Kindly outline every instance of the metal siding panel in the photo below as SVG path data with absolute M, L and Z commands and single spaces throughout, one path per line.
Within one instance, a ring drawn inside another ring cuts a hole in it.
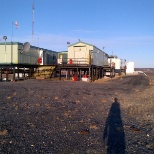
M 0 45 L 0 63 L 4 63 L 5 61 L 5 45 Z
M 13 45 L 12 58 L 12 63 L 13 63 L 17 64 L 18 62 L 18 45 Z
M 20 50 L 18 50 L 18 61 L 19 59 L 18 63 L 21 64 L 36 64 L 38 57 L 38 48 L 31 47 L 29 51 L 27 52 L 22 52 L 22 54 Z
M 94 46 L 93 55 L 93 64 L 97 66 L 101 66 L 106 65 L 108 64 L 108 60 L 106 54 L 101 50 L 95 47 Z
M 68 48 L 68 59 L 70 59 L 74 58 L 74 48 L 75 47 L 71 46 L 69 47 Z
M 6 55 L 5 52 L 5 45 L 0 45 L 0 63 L 5 63 L 10 64 L 11 62 L 11 58 L 12 60 L 12 64 L 16 59 L 17 61 L 17 55 L 16 57 L 17 51 L 17 47 L 18 45 L 17 44 L 13 44 L 11 48 L 11 44 L 6 44 Z M 12 51 L 12 55 L 11 53 Z

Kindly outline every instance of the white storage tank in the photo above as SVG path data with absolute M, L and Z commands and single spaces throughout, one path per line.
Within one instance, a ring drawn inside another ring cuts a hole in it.
M 134 73 L 134 62 L 127 62 L 126 64 L 127 70 L 126 68 L 126 73 Z

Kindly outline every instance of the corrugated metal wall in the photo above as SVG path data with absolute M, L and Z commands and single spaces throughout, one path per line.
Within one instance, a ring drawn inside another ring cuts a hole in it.
M 58 54 L 59 53 L 54 51 L 48 50 L 43 50 L 43 65 L 48 65 L 46 64 L 52 65 L 53 64 L 57 64 Z

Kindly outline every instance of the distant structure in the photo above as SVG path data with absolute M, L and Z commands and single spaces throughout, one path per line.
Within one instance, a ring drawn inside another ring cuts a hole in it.
M 126 73 L 134 73 L 134 62 L 127 62 L 126 65 L 127 66 Z
M 34 0 L 33 0 L 32 5 L 32 43 L 34 43 Z

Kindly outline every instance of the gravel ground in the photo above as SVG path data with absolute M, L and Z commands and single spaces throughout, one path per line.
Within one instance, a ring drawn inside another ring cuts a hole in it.
M 112 79 L 102 79 L 92 83 L 82 82 L 47 80 L 28 80 L 16 82 L 0 82 L 0 154 L 154 154 L 154 85 L 152 81 L 149 77 L 145 77 L 141 75 L 120 77 Z

